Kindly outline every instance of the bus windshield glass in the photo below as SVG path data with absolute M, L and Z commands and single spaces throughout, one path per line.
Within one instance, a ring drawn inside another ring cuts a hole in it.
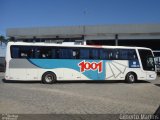
M 146 50 L 141 49 L 137 50 L 140 52 L 139 53 L 141 59 L 143 70 L 150 71 L 155 71 L 155 67 L 154 58 L 152 52 L 150 50 Z

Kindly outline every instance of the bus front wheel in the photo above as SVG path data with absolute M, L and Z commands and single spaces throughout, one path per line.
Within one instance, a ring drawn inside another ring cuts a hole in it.
M 134 83 L 137 79 L 137 77 L 135 73 L 131 72 L 130 72 L 126 75 L 126 79 L 125 79 L 127 83 Z
M 56 75 L 52 72 L 47 72 L 43 74 L 42 77 L 42 83 L 47 84 L 51 84 L 56 83 Z

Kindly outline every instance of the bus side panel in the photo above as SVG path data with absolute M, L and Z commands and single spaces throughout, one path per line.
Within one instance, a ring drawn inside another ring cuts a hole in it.
M 30 59 L 29 61 L 32 65 L 36 66 L 40 69 L 38 74 L 42 76 L 46 71 L 51 71 L 55 73 L 57 77 L 57 80 L 105 80 L 105 61 L 99 60 L 78 60 L 60 59 Z
M 26 69 L 25 68 L 21 69 L 18 68 L 16 69 L 17 68 L 13 69 L 12 68 L 8 71 L 10 72 L 9 79 L 10 80 L 27 80 L 26 73 Z
M 157 76 L 157 73 L 153 71 L 146 71 L 146 79 L 149 80 L 155 80 Z
M 114 60 L 110 61 L 104 60 L 103 61 L 97 60 L 74 60 L 46 59 L 29 59 L 31 60 L 23 59 L 11 59 L 11 61 L 9 63 L 9 69 L 10 67 L 9 73 L 10 71 L 9 79 L 14 80 L 40 80 L 42 79 L 42 75 L 47 71 L 51 71 L 55 73 L 57 77 L 57 80 L 106 80 L 125 80 L 126 74 L 129 72 L 135 72 L 137 75 L 138 79 L 143 80 L 147 79 L 146 78 L 146 72 L 143 71 L 139 68 L 129 68 L 129 65 L 127 60 Z M 89 64 L 95 63 L 97 64 L 102 63 L 102 71 L 98 71 L 98 69 L 92 70 L 94 69 L 84 69 L 84 71 L 81 71 L 81 67 L 78 65 L 83 62 L 85 62 L 85 64 L 91 63 Z
M 131 64 L 133 62 L 137 62 L 139 66 L 139 64 L 137 60 L 136 61 L 122 60 L 111 60 L 113 61 L 108 61 L 106 65 L 106 80 L 125 80 L 125 78 L 127 74 L 127 73 L 132 72 L 136 73 L 136 74 L 138 78 L 138 79 L 143 80 L 147 79 L 146 78 L 146 74 L 140 67 L 140 66 L 137 67 L 136 65 L 132 67 Z
M 145 72 L 142 70 L 138 68 L 127 68 L 124 74 L 124 79 L 126 77 L 127 73 L 132 72 L 134 72 L 137 76 L 137 80 L 146 80 L 146 72 Z
M 44 69 L 40 68 L 39 70 L 38 68 L 38 79 L 41 80 L 42 78 L 42 76 L 45 72 L 50 71 L 54 73 L 55 73 L 55 74 L 57 78 L 57 80 L 81 80 L 81 74 L 78 72 L 72 69 L 65 68 L 61 68 L 49 69 Z M 86 79 L 87 81 L 87 78 Z
M 38 78 L 38 69 L 36 68 L 30 68 L 32 69 L 28 68 L 26 70 L 26 79 L 29 80 L 41 80 L 39 79 Z
M 37 68 L 31 65 L 28 61 L 29 60 L 23 59 L 11 59 L 9 62 L 9 67 L 8 65 L 9 70 L 9 74 L 8 79 L 11 80 L 34 80 L 33 78 L 37 76 L 36 70 L 34 69 L 38 69 Z
M 125 77 L 125 71 L 127 70 L 128 66 L 128 61 L 126 60 L 121 61 L 123 60 L 114 60 L 106 62 L 106 80 L 124 80 L 125 79 L 124 75 Z

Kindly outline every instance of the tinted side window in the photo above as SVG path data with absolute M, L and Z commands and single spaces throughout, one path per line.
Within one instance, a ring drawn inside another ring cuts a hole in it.
M 52 47 L 35 47 L 34 52 L 35 55 L 34 58 L 41 59 L 51 59 L 53 57 L 52 52 Z
M 14 58 L 33 58 L 34 56 L 34 48 L 33 47 L 21 46 L 11 46 L 11 57 Z
M 75 59 L 78 55 L 78 53 L 74 50 L 73 52 L 73 49 L 69 48 L 59 48 L 58 51 L 58 55 L 59 57 L 57 58 L 62 59 Z
M 11 46 L 11 57 L 14 58 L 19 58 L 19 47 L 17 46 Z
M 12 58 L 33 58 L 40 59 L 44 58 L 48 59 L 52 57 L 52 51 L 51 47 L 44 47 L 28 46 L 11 46 L 11 54 Z
M 130 50 L 126 49 L 118 49 L 119 53 L 119 59 L 122 60 L 128 60 L 129 59 L 129 55 L 128 57 L 129 54 L 128 51 Z
M 115 60 L 116 58 L 116 50 L 114 49 L 110 49 L 106 50 L 108 51 L 108 59 L 111 60 Z
M 20 58 L 34 58 L 34 47 L 33 47 L 19 46 L 21 47 L 19 47 L 20 49 Z
M 123 60 L 127 60 L 128 58 L 128 50 L 126 49 L 121 49 L 117 50 L 119 51 L 119 59 Z
M 78 48 L 77 49 L 73 48 L 72 51 L 72 55 L 73 55 L 72 59 L 79 59 L 80 55 L 80 52 Z
M 90 49 L 90 59 L 99 59 L 99 49 Z
M 86 48 L 82 49 L 81 47 L 80 52 L 80 59 L 89 59 L 89 49 L 84 49 Z
M 119 53 L 119 59 L 122 60 L 133 60 L 138 59 L 137 56 L 136 51 L 133 49 L 118 49 Z
M 53 59 L 57 59 L 57 49 L 56 48 L 52 48 L 51 51 L 51 58 Z
M 128 58 L 131 60 L 139 59 L 137 57 L 136 51 L 134 49 L 130 49 L 128 52 Z
M 104 60 L 108 60 L 109 58 L 109 54 L 108 49 L 100 49 L 100 59 Z
M 115 49 L 101 49 L 100 52 L 100 59 L 107 60 L 113 60 L 118 59 L 118 54 L 119 54 L 117 50 Z
M 135 50 L 133 49 L 101 49 L 100 52 L 100 59 L 111 60 L 133 60 L 137 59 L 137 55 Z

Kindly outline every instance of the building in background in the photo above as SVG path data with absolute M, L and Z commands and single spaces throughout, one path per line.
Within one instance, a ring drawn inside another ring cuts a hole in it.
M 9 28 L 7 31 L 7 36 L 10 37 L 14 38 L 14 40 L 19 41 L 23 41 L 30 42 L 28 41 L 39 42 L 58 42 L 56 43 L 68 42 L 77 41 L 74 43 L 79 44 L 85 44 L 85 43 L 89 45 L 110 45 L 131 46 L 135 46 L 146 47 L 150 48 L 154 51 L 155 55 L 156 56 L 160 56 L 160 24 L 124 24 L 122 25 L 104 25 L 84 26 L 76 26 L 56 27 L 44 27 L 24 28 Z

